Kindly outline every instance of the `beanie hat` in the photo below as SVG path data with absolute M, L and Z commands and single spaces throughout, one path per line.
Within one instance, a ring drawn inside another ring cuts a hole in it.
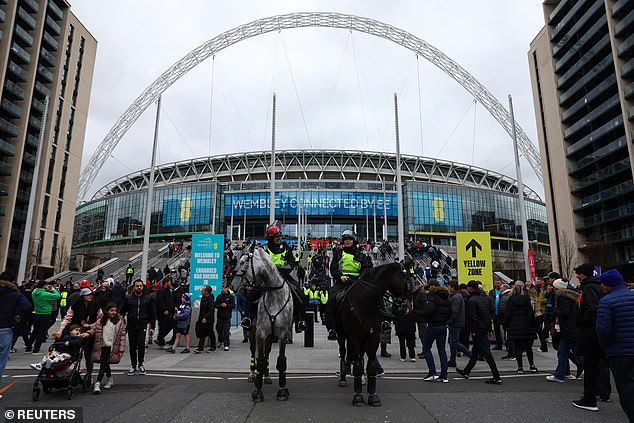
M 159 283 L 155 283 L 157 284 L 154 284 L 154 289 L 157 290 L 161 288 L 163 286 Z
M 616 270 L 612 269 L 607 271 L 600 276 L 600 280 L 602 284 L 611 287 L 615 287 L 620 285 L 624 285 L 624 280 L 621 274 Z
M 593 276 L 594 274 L 594 267 L 592 264 L 588 263 L 583 263 L 574 269 L 574 271 L 578 274 L 582 274 L 586 276 Z
M 183 293 L 182 296 L 186 301 L 187 302 L 189 302 L 191 298 L 191 294 L 189 293 Z
M 93 292 L 88 288 L 82 288 L 80 292 L 80 296 L 94 295 L 93 294 Z
M 82 280 L 80 283 L 80 288 L 89 288 L 91 285 L 91 283 L 87 280 Z
M 560 290 L 565 289 L 568 287 L 568 283 L 563 281 L 562 279 L 558 279 L 554 281 L 553 285 L 555 289 Z
M 560 279 L 561 277 L 561 275 L 557 272 L 553 272 L 555 271 L 551 272 L 547 275 L 546 274 L 545 278 L 554 279 Z

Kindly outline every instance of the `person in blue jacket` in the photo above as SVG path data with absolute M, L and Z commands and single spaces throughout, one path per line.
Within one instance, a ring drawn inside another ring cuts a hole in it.
M 601 286 L 606 295 L 599 301 L 597 312 L 596 327 L 599 343 L 607 356 L 619 396 L 620 403 L 630 422 L 634 422 L 634 369 L 634 292 L 627 289 L 622 275 L 616 270 L 609 270 L 600 276 Z

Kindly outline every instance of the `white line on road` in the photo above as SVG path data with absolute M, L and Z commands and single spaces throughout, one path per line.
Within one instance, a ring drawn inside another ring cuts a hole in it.
M 214 380 L 222 380 L 225 379 L 221 377 L 209 376 L 197 376 L 191 375 L 171 374 L 149 373 L 146 375 L 153 376 L 163 377 L 174 378 L 199 379 Z

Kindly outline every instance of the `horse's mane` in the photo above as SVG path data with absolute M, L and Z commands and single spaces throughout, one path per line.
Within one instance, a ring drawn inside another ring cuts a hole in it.
M 262 259 L 263 265 L 266 269 L 266 271 L 261 273 L 261 278 L 265 281 L 267 286 L 271 286 L 272 282 L 276 282 L 280 279 L 282 279 L 277 270 L 274 263 L 264 249 L 260 247 L 255 247 L 254 254 L 258 252 Z M 277 279 L 272 279 L 276 277 L 277 275 Z
M 365 281 L 370 280 L 375 278 L 378 273 L 384 270 L 388 267 L 393 265 L 397 263 L 389 263 L 378 266 L 374 267 L 362 275 L 360 279 L 367 280 Z

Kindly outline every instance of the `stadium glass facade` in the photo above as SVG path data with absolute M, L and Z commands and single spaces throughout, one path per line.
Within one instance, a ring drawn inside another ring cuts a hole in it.
M 302 179 L 290 179 L 292 168 L 288 167 L 276 184 L 275 215 L 284 224 L 284 231 L 290 238 L 297 237 L 299 215 L 303 217 L 304 233 L 313 238 L 337 237 L 343 229 L 352 228 L 364 239 L 397 238 L 397 223 L 398 205 L 395 182 L 362 179 L 372 172 L 375 179 L 382 171 L 362 172 L 355 166 L 358 177 L 354 179 L 343 170 L 341 176 L 349 179 L 318 179 L 326 174 L 322 171 L 317 175 L 305 172 Z M 434 180 L 428 173 L 428 180 L 417 180 L 414 171 L 404 182 L 404 217 L 406 238 L 433 238 L 436 244 L 453 245 L 456 231 L 489 231 L 499 249 L 511 248 L 511 242 L 518 242 L 521 237 L 517 194 L 513 192 L 512 180 L 491 181 L 490 185 L 457 183 L 448 178 L 444 181 Z M 248 181 L 224 180 L 216 174 L 216 181 L 202 182 L 199 177 L 192 181 L 170 180 L 155 189 L 152 208 L 150 233 L 152 237 L 168 239 L 185 236 L 198 232 L 224 233 L 233 238 L 260 238 L 269 220 L 270 197 L 266 171 L 251 172 Z M 105 194 L 77 208 L 75 218 L 75 235 L 73 241 L 75 247 L 104 243 L 133 242 L 143 236 L 147 192 L 145 187 L 133 185 L 144 178 L 135 176 L 107 187 Z M 529 239 L 547 246 L 548 236 L 545 205 L 530 191 L 526 198 Z M 179 168 L 179 163 L 160 168 L 161 175 Z M 394 157 L 380 153 L 381 157 L 389 159 Z

